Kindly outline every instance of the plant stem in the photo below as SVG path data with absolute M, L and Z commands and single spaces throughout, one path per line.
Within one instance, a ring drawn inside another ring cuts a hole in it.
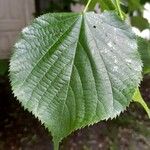
M 120 0 L 115 0 L 116 6 L 117 9 L 120 16 L 123 21 L 124 19 L 124 15 L 123 17 L 122 11 L 120 5 Z
M 90 3 L 91 3 L 92 0 L 89 0 L 85 7 L 84 11 L 82 12 L 85 13 L 86 12 L 88 8 Z
M 150 118 L 150 110 L 147 105 L 143 99 L 139 90 L 138 88 L 134 94 L 133 99 L 136 103 L 137 102 L 140 103 L 143 107 L 147 113 L 149 118 Z
M 147 105 L 143 99 L 139 99 L 141 100 L 134 101 L 140 103 L 143 107 L 147 113 L 147 114 L 150 120 L 150 110 Z
M 54 150 L 59 150 L 59 142 L 56 140 L 54 140 Z

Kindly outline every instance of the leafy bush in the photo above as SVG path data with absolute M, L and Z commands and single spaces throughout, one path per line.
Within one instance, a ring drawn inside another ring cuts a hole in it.
M 142 45 L 145 40 L 137 38 L 132 31 L 131 26 L 124 22 L 126 16 L 124 12 L 122 11 L 118 0 L 113 0 L 108 3 L 106 1 L 94 1 L 89 0 L 83 12 L 79 13 L 48 13 L 34 20 L 32 24 L 23 30 L 18 41 L 15 45 L 13 54 L 10 61 L 10 77 L 12 88 L 14 94 L 22 104 L 26 108 L 36 116 L 45 126 L 52 133 L 55 149 L 58 149 L 60 141 L 72 132 L 78 129 L 98 122 L 102 120 L 106 120 L 117 116 L 127 108 L 132 100 L 132 99 L 141 103 L 149 114 L 149 111 L 140 94 L 138 87 L 142 78 L 142 62 L 140 57 L 140 53 L 144 63 L 144 71 L 149 72 L 147 55 L 144 54 L 150 50 L 142 51 L 144 45 Z M 87 12 L 88 8 L 93 8 L 97 2 L 100 2 L 101 11 L 108 10 L 100 14 L 92 12 Z M 130 12 L 137 8 L 128 7 Z M 122 6 L 126 7 L 125 3 L 122 2 Z

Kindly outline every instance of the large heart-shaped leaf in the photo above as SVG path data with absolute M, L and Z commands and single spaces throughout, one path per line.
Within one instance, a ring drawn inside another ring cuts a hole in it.
M 42 121 L 41 122 L 52 132 L 54 142 L 57 143 L 73 131 L 82 127 L 93 124 L 102 120 L 115 117 L 128 106 L 131 100 L 132 96 L 140 81 L 141 75 L 141 68 L 142 64 L 139 57 L 137 50 L 136 38 L 132 32 L 129 26 L 120 20 L 115 13 L 110 13 L 106 12 L 100 15 L 90 12 L 91 13 L 75 14 L 74 13 L 48 14 L 44 15 L 38 18 L 28 27 L 23 30 L 20 39 L 14 46 L 14 52 L 10 64 L 10 73 L 12 88 L 15 95 L 25 108 L 26 108 Z

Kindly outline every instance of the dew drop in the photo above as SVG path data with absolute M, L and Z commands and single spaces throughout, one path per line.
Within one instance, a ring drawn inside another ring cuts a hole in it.
M 109 42 L 108 45 L 109 47 L 113 47 L 112 42 Z
M 18 48 L 22 45 L 20 44 L 22 43 L 19 42 L 15 43 L 14 47 L 15 46 L 17 48 Z
M 126 59 L 124 60 L 128 63 L 131 63 L 133 61 L 130 59 Z
M 42 19 L 43 18 L 37 18 L 36 20 L 40 23 L 44 25 L 47 24 L 49 23 L 47 21 Z
M 130 43 L 130 47 L 133 49 L 137 49 L 137 44 L 136 43 L 132 43 L 131 45 Z
M 139 66 L 137 66 L 133 69 L 138 72 L 142 70 L 143 69 Z
M 23 33 L 25 33 L 30 32 L 30 31 L 28 27 L 27 27 L 23 29 L 22 32 Z
M 102 51 L 100 52 L 105 54 L 109 51 L 108 50 L 104 48 L 105 49 L 100 50 Z
M 116 63 L 118 63 L 118 60 L 116 59 L 113 61 Z
M 117 30 L 115 27 L 114 29 L 115 33 Z
M 114 66 L 112 70 L 114 72 L 118 72 L 119 67 L 118 66 Z

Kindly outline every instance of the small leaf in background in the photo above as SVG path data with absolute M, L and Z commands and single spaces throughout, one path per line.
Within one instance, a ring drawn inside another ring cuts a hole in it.
M 140 0 L 141 5 L 142 4 L 145 4 L 146 2 L 150 2 L 149 0 Z
M 120 0 L 120 4 L 126 7 L 128 7 L 128 0 Z
M 111 0 L 98 0 L 98 1 L 100 5 L 100 7 L 102 11 L 107 10 L 114 10 L 115 8 L 115 6 Z
M 108 10 L 115 10 L 115 6 L 112 1 L 113 0 L 92 0 L 88 8 L 88 10 L 93 10 L 95 8 L 96 4 L 99 4 L 100 6 L 101 11 Z
M 98 3 L 97 0 L 92 0 L 88 8 L 88 10 L 89 10 L 93 11 L 97 3 Z M 87 2 L 86 1 L 86 3 L 87 3 Z
M 6 73 L 8 69 L 8 62 L 5 60 L 0 60 L 0 76 L 4 76 Z
M 143 66 L 144 64 L 143 69 L 143 73 L 146 74 L 150 73 L 150 41 L 142 38 L 140 37 L 138 37 L 138 50 L 141 56 L 142 62 L 143 60 Z
M 143 30 L 150 27 L 150 25 L 147 19 L 144 18 L 140 16 L 135 16 L 131 17 L 131 25 L 138 28 L 138 29 L 142 31 Z
M 137 48 L 136 36 L 132 33 L 132 29 L 126 24 L 114 13 L 105 12 L 101 14 L 91 13 L 63 13 L 47 14 L 35 19 L 31 25 L 23 30 L 19 40 L 14 47 L 14 52 L 10 62 L 10 77 L 12 88 L 14 94 L 22 104 L 26 108 L 38 118 L 52 134 L 55 145 L 55 149 L 58 149 L 58 144 L 61 140 L 72 132 L 85 126 L 93 124 L 106 119 L 115 117 L 125 110 L 131 101 L 133 95 L 141 79 L 142 63 Z
M 115 0 L 93 0 L 92 2 L 91 0 L 90 6 L 89 4 L 88 10 L 94 10 L 94 9 L 97 3 L 98 5 L 99 3 L 101 12 L 105 11 L 106 10 L 117 10 L 115 11 L 119 14 L 117 15 L 121 15 L 119 16 L 123 19 L 127 16 L 125 14 L 122 10 L 118 10 L 118 5 L 117 5 Z
M 127 0 L 128 2 L 128 11 L 130 12 L 135 10 L 140 9 L 141 6 L 140 1 L 141 0 Z

